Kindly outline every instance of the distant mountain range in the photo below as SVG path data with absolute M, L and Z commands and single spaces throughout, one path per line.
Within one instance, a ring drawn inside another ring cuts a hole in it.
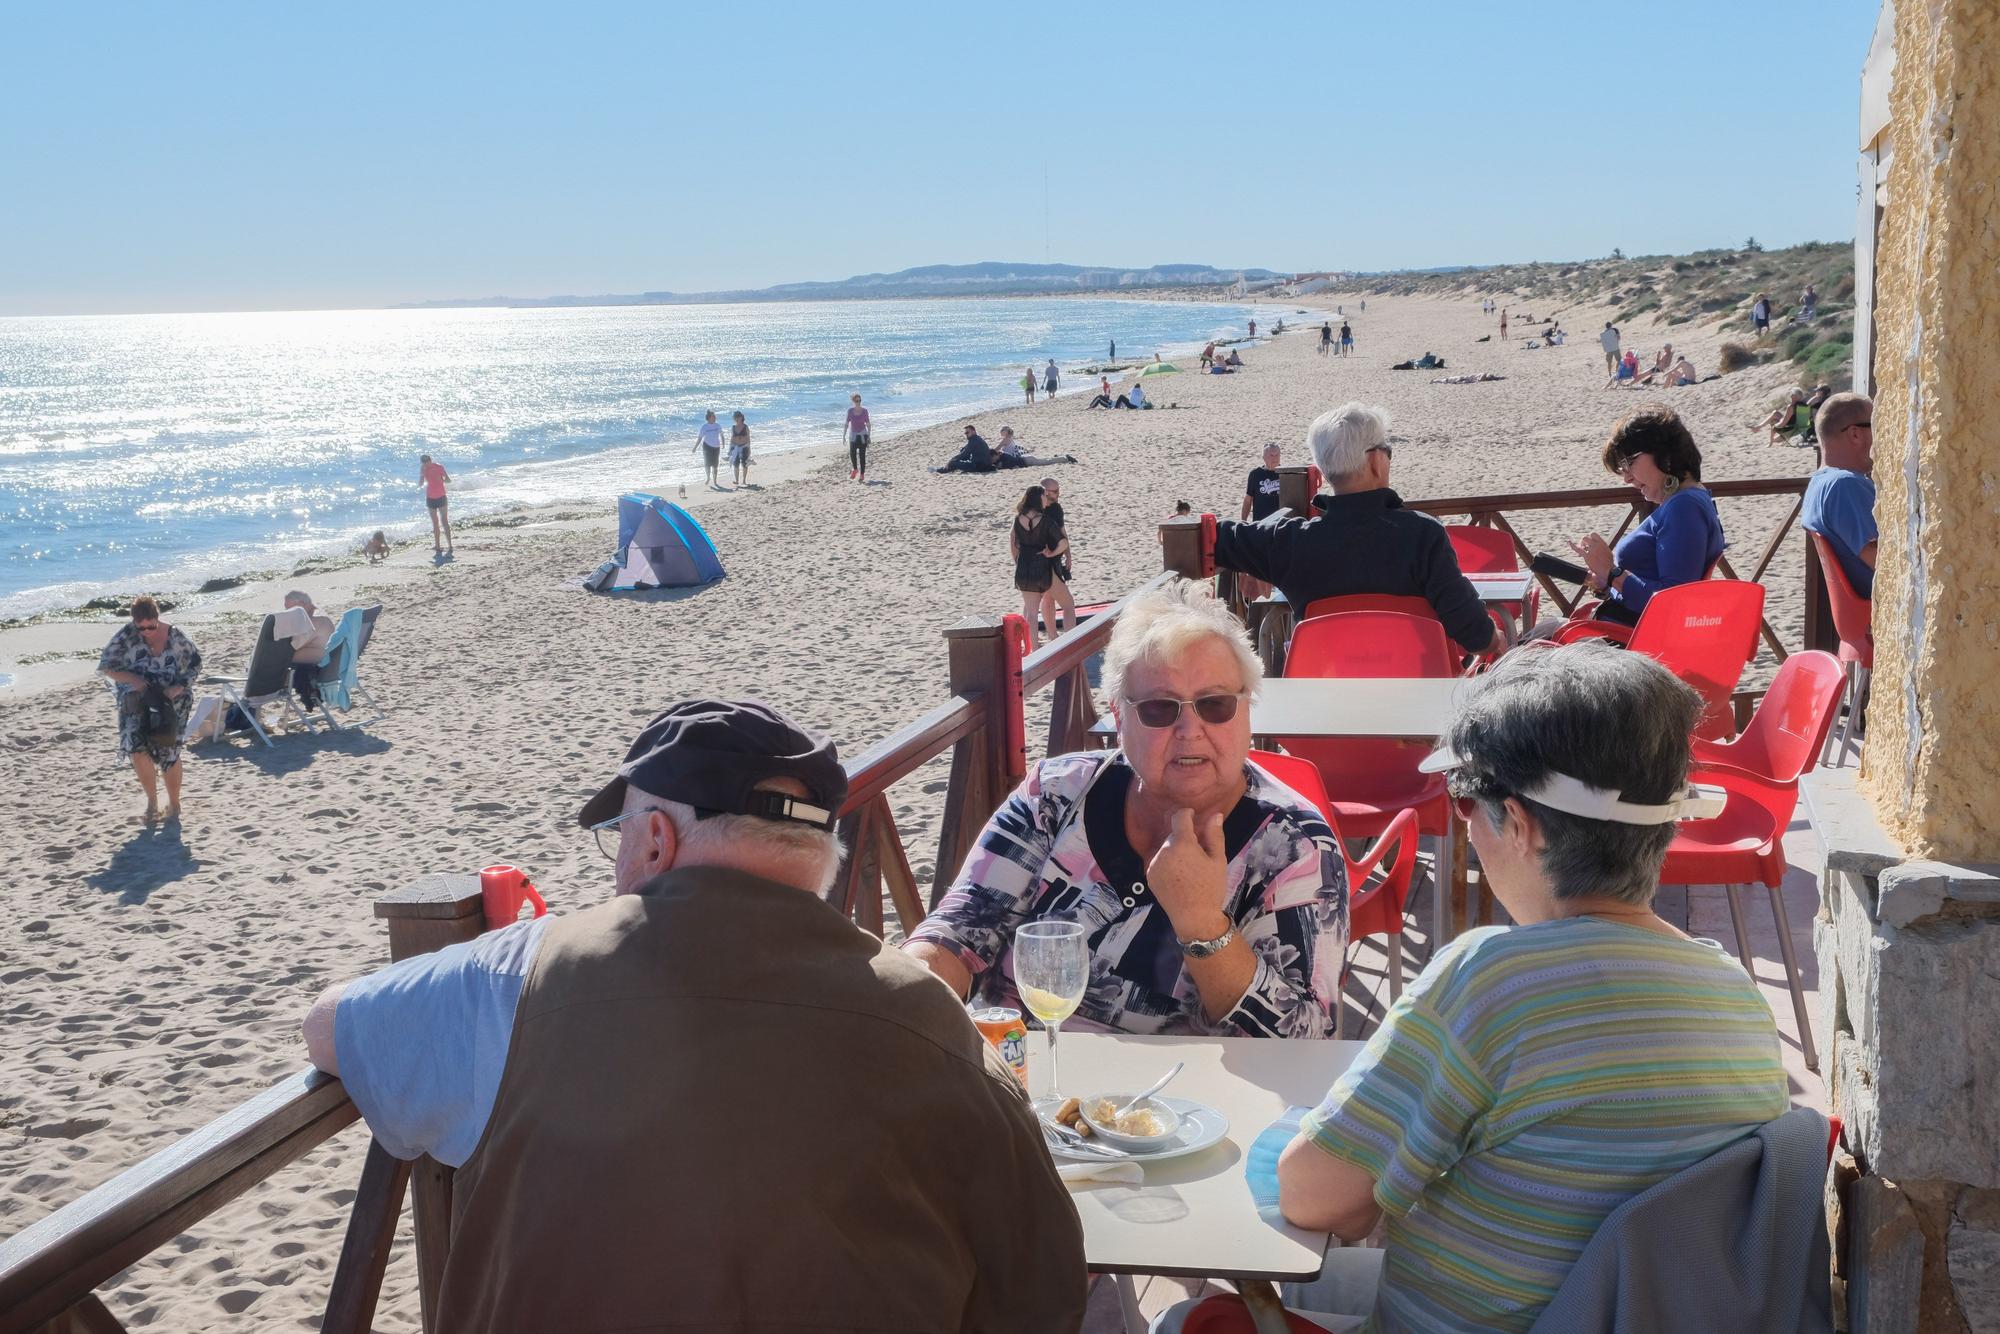
M 1232 285 L 1239 279 L 1252 283 L 1284 276 L 1265 269 L 1218 269 L 1202 264 L 1166 264 L 1137 268 L 991 262 L 958 265 L 927 265 L 886 274 L 864 274 L 839 281 L 788 283 L 760 289 L 690 293 L 661 292 L 583 296 L 453 298 L 403 303 L 397 309 L 488 307 L 544 307 L 671 304 L 756 301 L 839 300 L 878 298 L 1134 291 L 1170 287 Z

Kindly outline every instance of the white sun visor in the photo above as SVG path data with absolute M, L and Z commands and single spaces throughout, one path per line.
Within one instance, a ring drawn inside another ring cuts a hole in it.
M 1520 795 L 1552 809 L 1580 817 L 1636 825 L 1652 825 L 1718 817 L 1726 802 L 1727 792 L 1720 787 L 1694 784 L 1675 800 L 1658 805 L 1627 802 L 1618 791 L 1593 787 L 1571 776 L 1552 772 L 1540 785 Z M 1461 759 L 1447 746 L 1440 746 L 1419 764 L 1420 771 L 1428 773 L 1444 772 L 1461 767 Z

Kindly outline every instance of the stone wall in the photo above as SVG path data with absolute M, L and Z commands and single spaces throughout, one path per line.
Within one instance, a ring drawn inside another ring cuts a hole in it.
M 1896 6 L 1888 194 L 1876 259 L 1875 466 L 1881 535 L 1874 598 L 1875 668 L 1863 773 L 1883 827 L 1915 855 L 1960 859 L 2000 856 L 2000 782 L 1996 782 L 1995 718 L 2000 715 L 2000 400 L 2000 53 L 2000 3 L 1995 0 L 1908 0 Z
M 1826 1066 L 1830 1109 L 1845 1125 L 1832 1196 L 1837 1279 L 1844 1282 L 1848 1328 L 1858 1334 L 1959 1334 L 1963 1331 L 2000 1331 L 2000 984 L 2000 869 L 1902 858 L 1856 790 L 1852 770 L 1828 771 L 1807 779 L 1807 798 L 1826 853 L 1814 945 L 1820 961 L 1822 1019 L 1832 1047 Z

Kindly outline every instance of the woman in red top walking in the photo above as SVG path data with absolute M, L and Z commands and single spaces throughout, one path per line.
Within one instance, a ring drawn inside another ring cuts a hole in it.
M 434 553 L 440 555 L 451 554 L 452 543 L 448 512 L 446 485 L 450 480 L 448 472 L 429 455 L 421 455 L 420 477 L 426 492 L 426 503 L 433 531 Z
M 849 447 L 850 465 L 850 479 L 865 482 L 866 454 L 871 432 L 870 415 L 862 405 L 861 394 L 851 394 L 851 406 L 846 415 L 845 432 Z

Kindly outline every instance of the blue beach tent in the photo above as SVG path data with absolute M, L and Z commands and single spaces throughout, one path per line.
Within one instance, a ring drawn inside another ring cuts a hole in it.
M 654 495 L 634 493 L 619 498 L 619 546 L 616 558 L 591 577 L 588 586 L 597 591 L 618 591 L 664 587 L 698 586 L 724 577 L 725 572 L 710 538 L 698 522 L 681 507 Z

